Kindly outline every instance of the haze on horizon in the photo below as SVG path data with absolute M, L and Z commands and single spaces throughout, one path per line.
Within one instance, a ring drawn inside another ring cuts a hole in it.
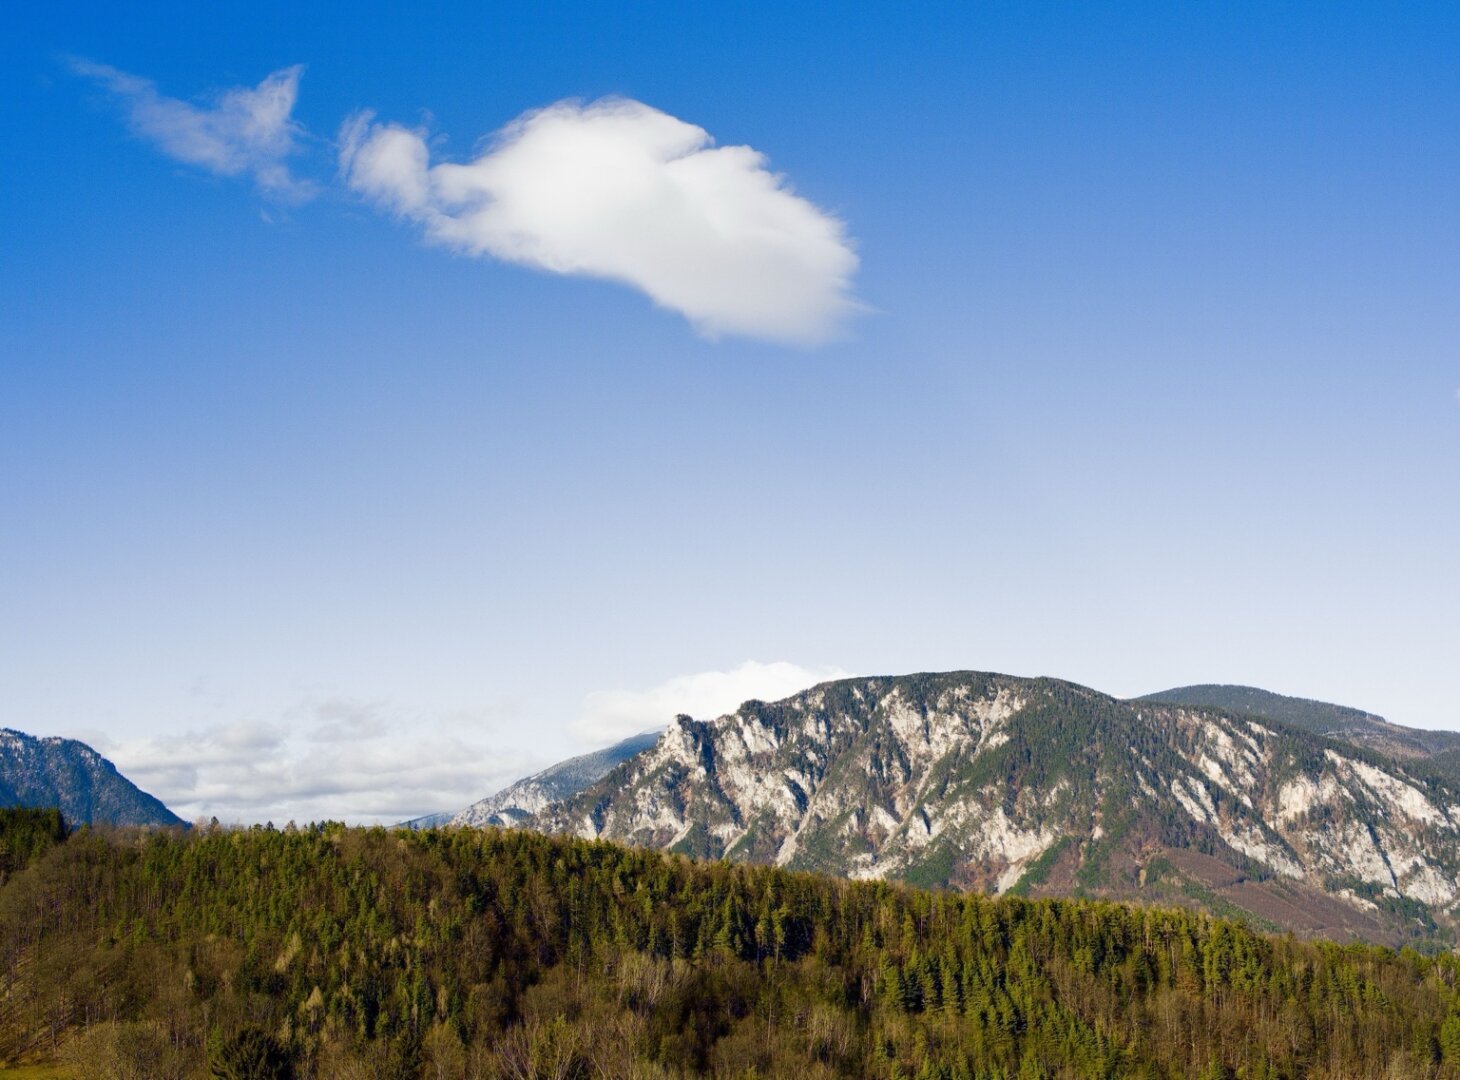
M 86 739 L 185 817 L 389 820 L 461 806 L 537 766 L 688 713 L 712 713 L 840 675 L 971 669 L 1068 678 L 1124 697 L 1190 683 L 1239 683 L 1360 707 L 1413 727 L 1460 727 L 1460 100 L 1460 21 L 1451 12 L 1362 5 L 1236 13 L 1224 7 L 974 10 L 600 8 L 360 10 L 349 21 L 314 20 L 280 4 L 85 11 L 26 5 L 1 49 L 0 100 L 12 153 L 0 229 L 0 726 Z

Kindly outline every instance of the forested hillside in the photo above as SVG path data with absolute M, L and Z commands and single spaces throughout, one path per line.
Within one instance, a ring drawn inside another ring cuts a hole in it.
M 78 1076 L 521 1077 L 1119 1077 L 1460 1077 L 1457 958 L 1267 936 L 1202 914 L 1089 901 L 995 899 L 716 862 L 519 831 L 451 829 L 401 833 L 328 825 L 298 831 L 80 832 L 63 841 L 30 845 L 27 865 L 0 888 L 0 1058 L 80 1062 Z
M 1169 704 L 1216 708 L 1275 721 L 1315 734 L 1328 736 L 1371 748 L 1399 759 L 1424 758 L 1460 748 L 1460 733 L 1404 727 L 1362 710 L 1320 701 L 1283 695 L 1248 686 L 1217 684 L 1203 684 L 1168 689 L 1135 700 Z
M 65 840 L 68 830 L 60 810 L 54 809 L 0 807 L 0 886 L 11 876 L 49 849 Z

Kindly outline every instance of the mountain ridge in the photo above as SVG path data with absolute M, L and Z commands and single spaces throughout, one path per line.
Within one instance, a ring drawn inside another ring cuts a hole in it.
M 446 826 L 488 826 L 513 827 L 551 804 L 569 797 L 598 780 L 619 764 L 646 750 L 658 741 L 661 731 L 639 733 L 607 747 L 563 760 L 522 778 L 458 811 L 450 811 L 427 815 L 402 823 L 402 827 L 416 829 Z
M 1131 700 L 1217 708 L 1261 717 L 1310 732 L 1377 749 L 1388 756 L 1409 759 L 1435 756 L 1450 751 L 1460 750 L 1460 732 L 1406 727 L 1364 710 L 1317 700 L 1274 693 L 1260 688 L 1237 684 L 1195 684 L 1149 694 Z
M 155 826 L 177 826 L 185 823 L 158 799 L 140 789 L 117 770 L 114 764 L 85 743 L 57 736 L 37 737 L 9 728 L 0 728 L 0 806 L 58 807 L 68 823 Z
M 774 703 L 748 701 L 735 712 L 708 722 L 679 716 L 654 747 L 523 823 L 545 831 L 606 838 L 693 855 L 954 888 L 1152 900 L 1243 913 L 1265 924 L 1311 933 L 1399 942 L 1450 940 L 1460 911 L 1460 787 L 1376 750 L 1245 713 L 1147 700 L 1124 701 L 1063 680 L 969 671 L 835 680 Z

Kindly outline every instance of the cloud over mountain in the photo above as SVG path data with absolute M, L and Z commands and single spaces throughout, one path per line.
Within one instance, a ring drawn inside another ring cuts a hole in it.
M 649 689 L 596 691 L 586 696 L 582 713 L 572 726 L 574 733 L 589 744 L 600 745 L 646 731 L 665 727 L 677 714 L 688 714 L 700 719 L 711 719 L 731 712 L 748 699 L 778 700 L 824 681 L 846 677 L 848 673 L 837 667 L 808 668 L 784 661 L 768 662 L 747 661 L 729 670 L 701 672 L 673 677 Z
M 634 100 L 610 99 L 586 104 L 565 101 L 523 115 L 500 131 L 486 150 L 467 163 L 432 162 L 426 133 L 358 114 L 346 122 L 340 133 L 340 173 L 352 190 L 420 226 L 427 239 L 468 255 L 492 257 L 556 273 L 613 280 L 637 288 L 662 306 L 683 314 L 707 338 L 728 334 L 810 345 L 834 336 L 857 307 L 849 284 L 859 262 L 841 222 L 794 192 L 761 153 L 747 146 L 716 146 L 707 131 Z

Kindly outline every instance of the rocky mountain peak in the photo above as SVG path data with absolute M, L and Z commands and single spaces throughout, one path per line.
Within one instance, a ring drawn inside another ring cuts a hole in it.
M 656 744 L 575 796 L 536 812 L 531 825 L 688 853 L 941 887 L 1145 898 L 1248 913 L 1259 921 L 1314 932 L 1403 940 L 1448 934 L 1460 912 L 1460 796 L 1454 786 L 1405 762 L 1275 721 L 1204 706 L 1120 700 L 1072 683 L 975 672 L 849 679 L 822 684 L 779 702 L 748 701 L 733 713 L 710 721 L 678 716 Z

